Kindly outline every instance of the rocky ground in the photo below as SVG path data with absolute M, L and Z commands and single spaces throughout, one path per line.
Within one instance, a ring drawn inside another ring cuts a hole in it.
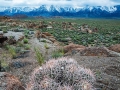
M 84 67 L 90 68 L 93 72 L 94 70 L 94 72 L 96 76 L 96 82 L 97 82 L 95 86 L 96 86 L 98 90 L 119 90 L 120 88 L 120 57 L 107 57 L 91 56 L 79 56 L 79 54 L 75 55 L 70 57 L 75 58 L 75 61 L 76 59 L 78 63 Z
M 68 57 L 74 58 L 78 63 L 84 67 L 89 68 L 93 71 L 96 76 L 96 82 L 95 86 L 97 89 L 98 90 L 119 90 L 120 88 L 120 57 L 113 57 L 105 56 L 105 53 L 102 57 L 102 55 L 98 56 L 83 56 L 79 53 L 81 52 L 77 52 L 77 53 L 66 55 Z M 46 55 L 46 61 L 50 59 L 51 57 L 50 53 L 58 47 L 53 44 L 48 44 L 48 45 L 50 48 L 47 54 L 45 53 L 46 49 L 44 48 L 44 44 L 37 41 L 37 39 L 30 39 L 35 43 L 30 45 L 32 45 L 31 51 L 26 54 L 27 56 L 23 58 L 10 59 L 10 58 L 6 61 L 9 62 L 10 67 L 8 71 L 10 73 L 15 76 L 19 78 L 19 79 L 22 83 L 25 88 L 26 86 L 26 85 L 29 81 L 31 74 L 34 69 L 35 68 L 39 66 L 37 61 L 35 57 L 35 54 L 33 48 L 35 47 L 39 47 L 42 52 Z M 6 51 L 2 51 L 2 49 L 1 48 L 1 52 L 4 52 Z
M 1 33 L 3 33 L 1 30 L 0 34 L 0 45 L 1 43 L 0 50 L 0 61 L 5 60 L 5 62 L 2 62 L 2 68 L 0 66 L 0 69 L 6 69 L 1 71 L 0 74 L 0 90 L 13 90 L 14 86 L 18 86 L 19 87 L 14 90 L 24 90 L 24 89 L 29 81 L 31 75 L 35 68 L 39 66 L 39 64 L 35 56 L 35 52 L 34 48 L 37 48 L 42 54 L 46 62 L 54 57 L 51 56 L 54 51 L 62 48 L 65 53 L 64 53 L 63 57 L 69 57 L 75 59 L 78 63 L 80 65 L 84 67 L 89 68 L 93 71 L 96 79 L 95 88 L 98 90 L 120 90 L 120 44 L 113 45 L 108 48 L 109 47 L 87 47 L 82 45 L 78 45 L 73 43 L 68 44 L 70 45 L 63 46 L 63 43 L 58 42 L 52 35 L 47 32 L 42 33 L 37 31 L 37 33 L 34 31 L 28 32 L 31 33 L 29 37 L 28 36 L 29 41 L 28 43 L 30 46 L 29 50 L 24 50 L 24 47 L 20 48 L 26 52 L 22 53 L 21 53 L 16 57 L 15 58 L 11 57 L 9 52 L 5 49 L 5 45 L 6 41 L 3 45 L 4 40 L 6 40 L 6 37 L 10 37 L 9 41 L 8 43 L 14 45 L 14 47 L 18 47 L 16 43 L 16 41 L 19 42 L 23 42 L 23 40 L 25 36 L 25 31 L 23 34 L 24 29 L 18 29 L 20 30 L 19 32 L 17 28 L 17 32 L 15 31 L 9 31 L 3 35 Z M 27 24 L 23 23 L 23 26 L 20 27 L 24 28 L 26 27 Z M 35 26 L 31 24 L 31 22 L 30 21 L 29 27 L 33 27 Z M 16 21 L 15 25 L 19 25 L 21 23 L 17 22 Z M 8 23 L 12 26 L 14 26 L 14 23 Z M 41 26 L 38 26 L 42 28 L 44 26 L 45 28 L 45 25 Z M 14 36 L 14 39 L 10 38 Z M 38 27 L 37 25 L 36 28 Z M 3 73 L 6 72 L 8 73 Z M 10 84 L 9 82 L 10 80 Z

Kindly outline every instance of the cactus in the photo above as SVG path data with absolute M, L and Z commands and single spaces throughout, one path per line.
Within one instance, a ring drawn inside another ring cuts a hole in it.
M 34 70 L 34 72 L 32 74 L 31 79 L 31 83 L 34 85 L 31 85 L 31 88 L 29 87 L 28 86 L 26 90 L 94 90 L 94 87 L 93 86 L 95 82 L 95 78 L 93 72 L 89 69 L 84 68 L 78 65 L 76 61 L 70 58 L 62 57 L 63 58 L 59 58 L 56 60 L 54 59 L 50 60 L 40 67 Z

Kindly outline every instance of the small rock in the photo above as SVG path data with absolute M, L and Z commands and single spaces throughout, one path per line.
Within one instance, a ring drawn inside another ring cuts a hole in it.
M 12 62 L 10 65 L 15 68 L 20 68 L 24 67 L 29 64 L 31 63 L 27 62 L 23 62 L 17 61 L 19 62 Z
M 66 41 L 70 41 L 73 40 L 69 37 L 64 39 L 68 40 Z
M 21 39 L 22 37 L 22 40 L 24 36 L 22 32 L 18 32 L 9 31 L 3 35 L 6 36 L 9 38 L 10 37 L 15 37 L 13 38 L 17 41 Z

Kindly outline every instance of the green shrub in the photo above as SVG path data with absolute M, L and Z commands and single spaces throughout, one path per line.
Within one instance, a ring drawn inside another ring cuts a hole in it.
M 31 45 L 27 44 L 25 45 L 24 46 L 25 51 L 26 50 L 30 50 L 30 46 Z
M 9 45 L 8 50 L 12 58 L 16 58 L 17 55 L 16 50 L 14 46 L 10 46 Z
M 9 67 L 9 65 L 6 61 L 5 63 L 5 60 L 0 60 L 0 64 L 1 70 L 0 71 L 8 71 Z
M 7 29 L 6 31 L 4 28 L 3 33 L 7 33 Z
M 34 48 L 36 58 L 40 66 L 44 63 L 44 58 L 41 52 L 40 52 L 39 48 Z
M 49 48 L 46 42 L 44 45 L 45 49 L 49 49 Z
M 9 45 L 7 44 L 3 46 L 5 47 L 4 48 L 7 50 L 9 49 Z
M 28 38 L 28 34 L 25 34 L 25 37 Z
M 52 56 L 52 58 L 56 58 L 61 57 L 65 54 L 64 53 L 63 49 L 58 49 L 60 50 L 53 51 Z
M 45 42 L 46 44 L 46 40 L 41 40 L 41 42 Z
M 23 47 L 24 46 L 23 42 L 18 42 L 17 45 L 19 47 Z
M 23 41 L 24 44 L 27 44 L 28 43 L 28 39 L 24 38 Z
M 29 30 L 24 30 L 24 34 L 29 34 Z
M 19 53 L 21 51 L 21 47 L 16 47 L 15 49 L 16 53 Z

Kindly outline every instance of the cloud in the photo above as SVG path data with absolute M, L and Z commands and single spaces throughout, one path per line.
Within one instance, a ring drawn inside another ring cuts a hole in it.
M 78 6 L 81 7 L 86 5 L 93 6 L 111 6 L 115 5 L 120 4 L 120 0 L 0 0 L 0 6 L 39 6 L 44 4 L 45 5 L 52 5 L 67 6 L 72 6 L 70 5 L 74 6 Z

